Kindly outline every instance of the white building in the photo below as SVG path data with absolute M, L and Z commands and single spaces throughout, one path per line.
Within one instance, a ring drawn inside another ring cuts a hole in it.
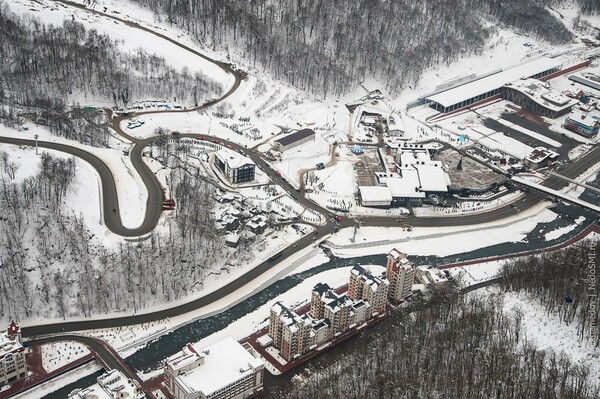
M 389 188 L 384 186 L 358 186 L 361 203 L 363 206 L 374 207 L 382 207 L 386 208 L 389 207 L 392 201 L 392 197 Z
M 447 282 L 448 280 L 447 276 L 443 271 L 433 267 L 429 266 L 418 266 L 415 270 L 415 281 L 426 286 L 432 284 Z
M 440 199 L 440 195 L 446 194 L 451 183 L 448 173 L 441 162 L 432 160 L 429 149 L 422 146 L 412 145 L 405 143 L 398 151 L 395 167 L 396 172 L 374 172 L 380 186 L 358 186 L 362 206 L 373 207 L 420 206 L 429 195 L 431 201 Z
M 0 387 L 23 378 L 27 375 L 27 368 L 25 356 L 25 351 L 22 345 L 20 326 L 13 320 L 9 325 L 7 331 L 0 333 Z
M 561 94 L 561 93 L 552 89 L 548 83 L 535 79 L 522 79 L 502 86 L 502 95 L 504 99 L 515 103 L 531 111 L 550 118 L 557 118 L 563 115 L 570 113 L 572 108 L 578 101 Z
M 87 388 L 74 390 L 68 395 L 68 399 L 120 399 L 124 398 L 139 399 L 143 399 L 147 398 L 137 381 L 129 379 L 117 370 L 112 370 L 97 378 L 97 383 Z
M 201 349 L 197 344 L 189 344 L 181 351 L 167 359 L 164 366 L 165 384 L 176 399 L 240 399 L 247 398 L 263 390 L 263 381 L 264 363 L 231 337 L 230 336 Z
M 214 164 L 221 173 L 232 183 L 239 183 L 251 181 L 255 180 L 255 164 L 248 158 L 226 148 L 222 148 L 214 153 Z
M 547 166 L 559 157 L 559 154 L 544 147 L 536 147 L 523 161 L 524 165 L 529 168 L 534 170 L 542 168 Z

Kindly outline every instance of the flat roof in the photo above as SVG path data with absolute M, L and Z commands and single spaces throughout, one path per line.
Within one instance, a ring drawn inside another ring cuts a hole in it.
M 582 125 L 589 128 L 594 128 L 596 124 L 600 124 L 600 112 L 593 112 L 595 111 L 587 112 L 583 111 L 579 109 L 573 109 L 573 111 L 569 114 L 568 119 L 572 120 L 572 121 Z
M 388 187 L 382 186 L 359 186 L 360 195 L 363 202 L 392 202 L 392 196 Z
M 584 85 L 594 89 L 600 91 L 600 81 L 596 81 L 589 78 L 590 77 L 595 75 L 591 74 L 585 74 L 577 75 L 579 74 L 574 74 L 569 76 L 569 79 L 573 81 Z
M 552 89 L 550 85 L 546 82 L 540 81 L 536 79 L 523 79 L 506 84 L 504 87 L 511 88 L 521 93 L 533 101 L 539 104 L 545 108 L 554 111 L 561 111 L 571 107 L 579 101 L 568 97 Z
M 426 97 L 426 100 L 432 101 L 440 104 L 445 107 L 448 107 L 462 102 L 499 88 L 506 84 L 523 78 L 527 78 L 550 69 L 558 67 L 563 63 L 560 60 L 547 57 L 542 57 L 537 59 L 499 72 L 442 92 Z
M 204 363 L 190 371 L 179 375 L 177 379 L 192 390 L 196 392 L 201 392 L 207 396 L 233 383 L 254 373 L 249 366 L 250 365 L 256 368 L 262 366 L 263 362 L 252 355 L 240 344 L 233 338 L 229 336 L 204 348 L 197 347 L 197 344 L 192 344 L 195 350 L 204 357 Z
M 418 175 L 421 185 L 421 190 L 427 192 L 447 192 L 450 184 L 447 174 L 441 167 L 431 164 L 422 164 L 413 166 L 418 170 Z
M 222 148 L 214 153 L 219 158 L 224 162 L 228 164 L 229 168 L 234 169 L 250 164 L 250 165 L 254 165 L 254 163 L 251 159 L 244 156 L 234 151 L 230 150 L 226 148 Z
M 302 129 L 302 130 L 286 135 L 283 137 L 274 141 L 277 143 L 279 143 L 283 146 L 286 146 L 290 144 L 303 139 L 312 135 L 315 135 L 315 132 L 311 129 Z
M 392 197 L 399 198 L 425 198 L 426 194 L 419 189 L 420 184 L 419 177 L 417 170 L 411 167 L 407 168 L 402 168 L 401 171 L 402 177 L 398 177 L 382 178 L 381 181 L 385 183 L 389 189 Z

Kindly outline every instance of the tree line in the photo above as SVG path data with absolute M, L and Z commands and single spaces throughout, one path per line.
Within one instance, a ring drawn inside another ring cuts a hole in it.
M 512 261 L 504 265 L 503 272 L 512 289 L 521 292 L 525 292 L 535 301 L 541 304 L 549 314 L 557 314 L 564 323 L 568 324 L 573 323 L 577 324 L 578 339 L 583 342 L 588 342 L 600 349 L 600 336 L 598 332 L 600 320 L 600 281 L 598 277 L 600 261 L 600 246 L 589 241 L 585 241 L 559 251 L 555 251 Z
M 45 24 L 38 19 L 27 15 L 20 16 L 10 11 L 8 5 L 0 0 L 0 57 L 3 61 L 0 66 L 0 117 L 6 125 L 17 126 L 24 121 L 47 125 L 53 133 L 91 145 L 104 146 L 109 137 L 106 117 L 101 113 L 85 110 L 72 115 L 71 108 L 81 110 L 80 104 L 112 103 L 113 107 L 126 107 L 132 103 L 150 98 L 180 103 L 184 106 L 193 106 L 219 95 L 222 91 L 221 84 L 200 73 L 191 73 L 186 68 L 179 72 L 169 65 L 166 60 L 141 50 L 127 51 L 122 50 L 124 44 L 92 29 L 87 31 L 83 25 L 75 20 L 66 20 L 60 25 Z
M 224 234 L 216 229 L 215 205 L 215 187 L 205 173 L 188 162 L 189 153 L 185 147 L 167 140 L 157 140 L 156 158 L 169 168 L 168 187 L 177 204 L 173 215 L 165 217 L 166 228 L 153 232 L 147 240 L 139 242 L 122 241 L 115 247 L 105 247 L 84 222 L 83 216 L 72 212 L 65 207 L 66 195 L 74 190 L 73 183 L 77 175 L 77 160 L 73 158 L 56 158 L 42 151 L 40 172 L 33 176 L 18 181 L 19 166 L 5 153 L 0 151 L 0 319 L 89 317 L 116 312 L 138 312 L 150 306 L 188 297 L 204 288 L 206 279 L 213 274 L 224 274 L 252 260 L 255 251 L 265 247 L 254 235 L 242 234 L 238 248 L 225 247 Z
M 495 295 L 461 294 L 457 291 L 437 288 L 429 298 L 415 300 L 400 310 L 392 313 L 386 321 L 361 333 L 359 338 L 323 356 L 308 366 L 310 376 L 304 376 L 303 381 L 290 384 L 284 382 L 264 396 L 271 398 L 363 398 L 400 399 L 407 398 L 517 399 L 526 398 L 587 399 L 598 398 L 600 387 L 588 367 L 572 362 L 567 354 L 538 349 L 527 337 L 521 323 L 522 313 L 518 308 L 508 312 L 504 309 L 502 292 Z
M 543 3 L 535 0 L 458 0 L 393 1 L 375 0 L 361 1 L 339 0 L 334 1 L 316 0 L 241 1 L 231 0 L 134 0 L 139 4 L 154 11 L 157 18 L 185 29 L 202 44 L 221 50 L 236 51 L 241 58 L 268 71 L 276 78 L 320 95 L 341 94 L 368 78 L 375 78 L 384 83 L 389 91 L 395 92 L 417 83 L 425 70 L 443 64 L 448 64 L 463 56 L 480 52 L 486 41 L 496 30 L 493 25 L 515 29 L 522 33 L 555 43 L 567 42 L 571 36 L 565 26 L 546 9 Z

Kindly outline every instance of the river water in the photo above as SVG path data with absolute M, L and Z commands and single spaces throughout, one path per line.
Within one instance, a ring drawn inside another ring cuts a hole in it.
M 331 257 L 329 261 L 309 270 L 283 278 L 257 294 L 224 312 L 206 319 L 202 319 L 181 327 L 170 333 L 146 345 L 125 360 L 135 370 L 147 370 L 159 367 L 161 361 L 179 350 L 188 343 L 195 342 L 223 329 L 236 320 L 252 312 L 272 299 L 292 288 L 307 278 L 327 270 L 362 264 L 373 264 L 386 265 L 386 254 L 379 254 L 346 259 Z M 503 243 L 467 252 L 444 257 L 430 256 L 409 256 L 416 265 L 433 264 L 438 265 L 502 255 L 548 247 L 568 240 L 581 232 L 597 220 L 595 214 L 574 206 L 560 204 L 554 210 L 560 217 L 555 220 L 547 223 L 539 223 L 533 231 L 522 241 L 513 243 Z M 65 398 L 73 389 L 85 387 L 94 383 L 97 373 L 67 386 L 46 397 L 51 398 Z M 557 239 L 546 241 L 545 234 L 558 228 L 569 226 L 582 215 L 586 220 L 570 232 Z M 600 203 L 600 194 L 587 190 L 580 198 L 595 204 Z M 600 185 L 600 177 L 591 184 Z

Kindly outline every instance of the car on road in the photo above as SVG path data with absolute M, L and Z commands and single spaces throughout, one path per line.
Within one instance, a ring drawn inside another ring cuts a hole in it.
M 323 163 L 317 163 L 316 166 L 318 170 L 323 170 L 325 167 Z
M 279 177 L 281 177 L 281 173 L 279 171 L 275 171 L 275 175 Z

